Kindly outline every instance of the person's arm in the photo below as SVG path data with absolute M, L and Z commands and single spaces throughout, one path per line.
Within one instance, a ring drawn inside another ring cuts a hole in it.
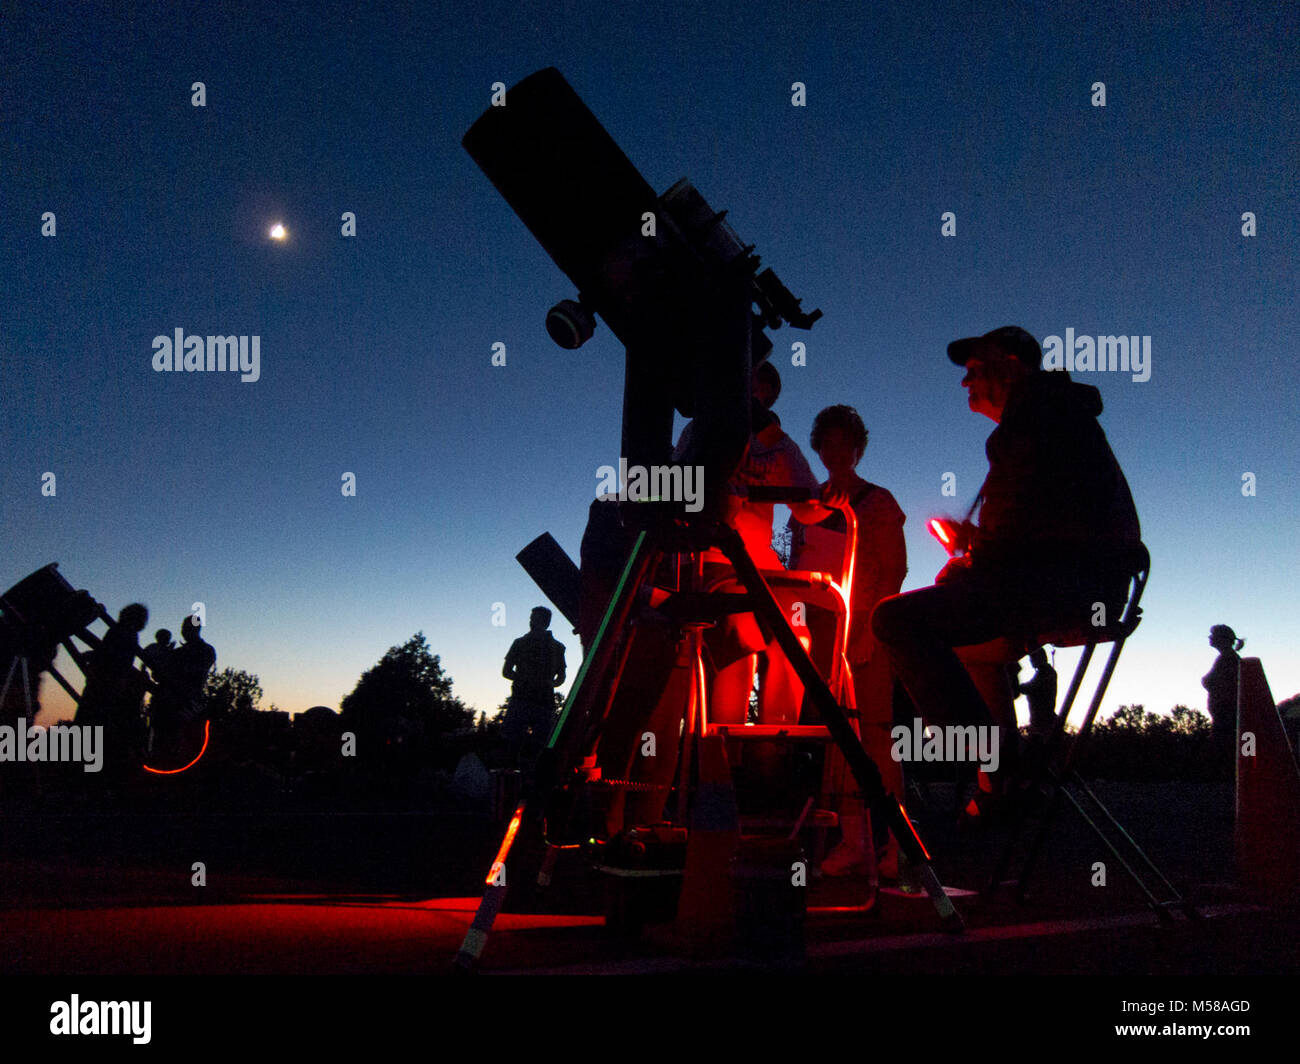
M 564 683 L 566 676 L 565 647 L 559 641 L 553 639 L 554 655 L 556 664 L 554 672 L 553 685 L 557 687 Z
M 906 572 L 906 546 L 902 531 L 905 517 L 892 495 L 883 489 L 875 488 L 854 508 L 858 519 L 858 537 L 855 555 L 852 607 L 856 619 L 850 630 L 850 661 L 868 661 L 874 653 L 875 643 L 870 627 L 869 618 L 876 604 L 883 599 L 898 593 Z
M 517 659 L 518 653 L 518 639 L 511 644 L 506 656 L 502 673 L 503 678 L 514 683 L 516 676 L 518 663 Z

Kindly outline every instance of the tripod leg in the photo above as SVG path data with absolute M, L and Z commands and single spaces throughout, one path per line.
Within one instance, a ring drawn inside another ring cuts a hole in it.
M 1179 891 L 1116 818 L 1077 771 L 1072 769 L 1069 781 L 1090 801 L 1116 834 L 1131 848 L 1132 854 L 1141 859 L 1151 874 L 1158 878 L 1172 898 L 1167 902 L 1160 902 L 1148 888 L 1137 870 L 1130 865 L 1098 824 L 1084 812 L 1081 802 L 1071 796 L 1071 799 L 1082 816 L 1109 847 L 1146 895 L 1151 905 L 1163 919 L 1167 916 L 1167 907 L 1174 906 L 1181 908 L 1193 918 L 1199 918 L 1199 914 L 1192 905 L 1184 899 Z
M 846 714 L 817 671 L 748 553 L 738 533 L 728 527 L 719 530 L 720 545 L 749 594 L 754 611 L 772 632 L 812 699 L 859 785 L 868 808 L 878 809 L 886 819 L 901 848 L 916 868 L 946 931 L 957 932 L 964 929 L 963 922 L 932 869 L 929 855 L 897 799 L 886 792 L 879 770 L 861 744 Z
M 651 569 L 651 563 L 659 553 L 650 546 L 648 533 L 643 531 L 638 537 L 607 608 L 590 653 L 586 656 L 537 767 L 533 791 L 543 797 L 572 763 L 560 761 L 578 746 L 587 730 L 587 718 L 605 675 L 617 663 L 617 636 L 625 626 L 637 593 Z M 507 890 L 506 869 L 508 856 L 529 804 L 529 798 L 525 796 L 515 811 L 487 877 L 483 898 L 454 962 L 456 967 L 464 971 L 472 970 L 481 956 L 496 917 L 504 902 Z
M 65 677 L 64 677 L 51 665 L 46 669 L 67 693 L 72 698 L 75 705 L 80 705 L 80 694 L 76 691 Z
M 642 531 L 637 537 L 591 647 L 583 662 L 537 767 L 537 790 L 541 792 L 553 785 L 565 767 L 577 764 L 586 750 L 582 749 L 592 730 L 592 717 L 606 675 L 617 659 L 619 643 L 638 593 L 651 572 L 660 552 L 651 542 L 648 531 Z
M 1050 801 L 1038 826 L 1016 881 L 1017 899 L 1022 903 L 1027 900 L 1029 879 L 1041 850 L 1059 812 L 1064 795 L 1064 781 L 1051 774 L 1050 778 L 1053 790 Z
M 16 654 L 11 660 L 3 687 L 0 691 L 0 705 L 3 705 L 7 698 L 8 692 L 11 685 L 14 674 L 18 667 L 20 657 Z
M 462 971 L 470 971 L 478 962 L 496 917 L 499 913 L 506 896 L 507 884 L 505 871 L 508 855 L 523 819 L 527 804 L 526 800 L 520 802 L 511 820 L 488 875 L 484 895 L 471 926 L 468 930 L 454 961 L 455 966 Z
M 20 681 L 22 688 L 25 710 L 29 718 L 34 718 L 31 691 L 31 687 L 28 660 L 26 656 L 20 653 L 13 657 L 2 689 L 0 689 L 0 705 L 3 705 L 6 699 L 16 671 L 21 671 Z

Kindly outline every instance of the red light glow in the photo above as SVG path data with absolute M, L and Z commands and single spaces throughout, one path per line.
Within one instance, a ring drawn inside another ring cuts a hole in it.
M 520 826 L 525 806 L 523 802 L 519 804 L 511 820 L 504 838 L 488 875 L 485 881 L 488 886 L 498 885 L 498 871 L 503 865 Z
M 188 763 L 180 768 L 172 769 L 158 769 L 143 764 L 144 771 L 156 774 L 175 774 L 183 772 L 190 768 L 202 758 L 208 746 L 210 731 L 210 721 L 205 721 L 203 745 L 198 754 Z

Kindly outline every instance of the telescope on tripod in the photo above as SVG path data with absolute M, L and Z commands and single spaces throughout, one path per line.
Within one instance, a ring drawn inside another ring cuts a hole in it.
M 505 895 L 510 852 L 531 808 L 538 810 L 548 849 L 538 880 L 547 883 L 559 851 L 584 846 L 604 869 L 660 850 L 657 872 L 673 872 L 690 884 L 694 835 L 701 839 L 729 752 L 744 738 L 787 738 L 814 731 L 837 746 L 865 802 L 882 814 L 950 931 L 963 924 L 930 867 L 928 855 L 895 796 L 888 795 L 856 732 L 844 647 L 853 541 L 842 574 L 759 572 L 738 533 L 722 519 L 724 497 L 750 443 L 751 373 L 773 350 L 766 331 L 786 324 L 807 330 L 822 314 L 806 311 L 774 273 L 685 178 L 658 197 L 557 70 L 548 68 L 525 78 L 474 123 L 462 141 L 468 152 L 577 290 L 577 299 L 562 299 L 547 314 L 546 330 L 562 348 L 575 349 L 592 336 L 600 316 L 626 348 L 621 450 L 629 465 L 662 466 L 673 461 L 703 467 L 705 505 L 692 513 L 675 501 L 594 503 L 580 571 L 548 535 L 522 550 L 519 560 L 566 617 L 583 629 L 584 660 L 529 787 L 512 818 L 487 879 L 484 899 L 456 963 L 468 969 L 476 962 Z M 761 727 L 709 723 L 702 632 L 730 613 L 752 613 L 777 643 L 805 687 L 805 705 L 820 723 Z M 823 655 L 820 671 L 793 630 L 779 599 L 813 602 L 820 597 L 837 613 L 837 647 Z M 700 554 L 712 547 L 725 554 L 743 591 L 727 592 L 705 581 Z M 673 411 L 693 420 L 681 452 L 673 455 Z M 588 565 L 588 543 L 613 549 L 618 564 Z M 767 501 L 798 502 L 795 494 L 776 492 Z M 646 736 L 657 741 L 653 757 L 644 754 Z

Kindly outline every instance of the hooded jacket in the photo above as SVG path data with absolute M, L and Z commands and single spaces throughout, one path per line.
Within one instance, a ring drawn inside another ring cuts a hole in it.
M 1140 543 L 1140 526 L 1128 484 L 1097 420 L 1103 406 L 1097 388 L 1072 381 L 1065 371 L 1038 371 L 1023 380 L 1009 395 L 1001 420 L 986 442 L 989 471 L 981 491 L 982 501 L 971 553 L 973 566 L 1052 564 L 1085 567 Z

